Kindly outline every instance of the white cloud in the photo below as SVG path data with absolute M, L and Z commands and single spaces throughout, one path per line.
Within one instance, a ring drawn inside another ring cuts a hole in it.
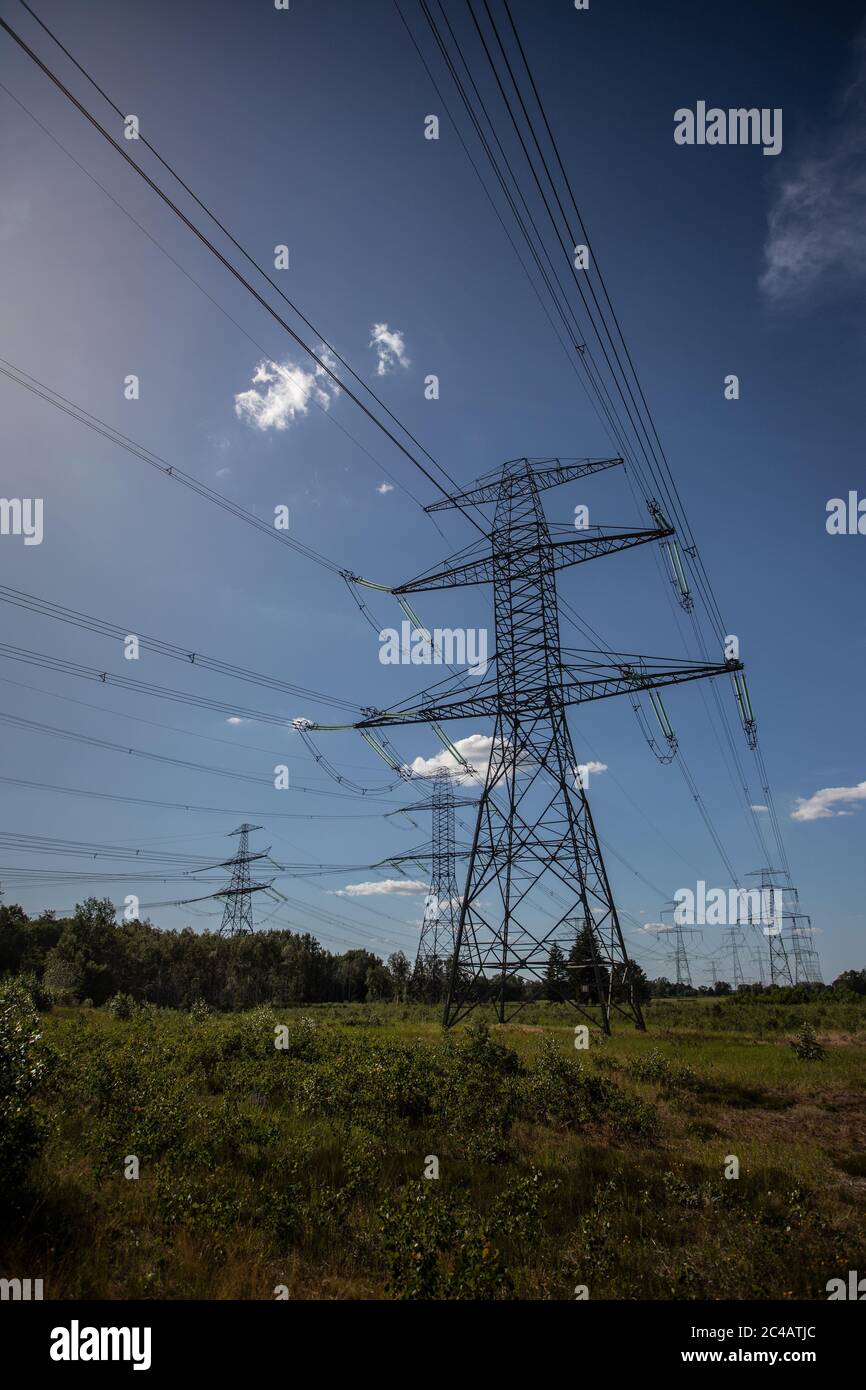
M 797 798 L 796 808 L 791 814 L 792 819 L 803 821 L 810 821 L 818 819 L 851 815 L 852 811 L 835 809 L 837 803 L 853 803 L 866 801 L 866 780 L 859 784 L 849 787 L 833 787 L 821 789 L 808 798 Z
M 232 716 L 227 718 L 226 722 L 230 725 L 236 726 L 244 724 L 249 721 L 237 716 Z
M 384 495 L 393 491 L 394 489 L 393 485 L 387 482 L 382 482 L 376 489 L 378 493 Z
M 599 761 L 591 761 L 581 765 L 587 774 L 598 774 L 608 770 L 608 765 Z
M 767 805 L 761 804 L 752 804 L 750 807 L 751 811 L 758 813 L 768 813 L 769 809 Z
M 402 879 L 387 879 L 383 880 L 361 882 L 348 885 L 343 889 L 333 890 L 334 896 L 350 897 L 370 896 L 380 894 L 407 894 L 428 893 L 430 884 L 421 881 Z
M 235 415 L 262 431 L 286 429 L 297 417 L 306 415 L 312 400 L 324 410 L 328 409 L 331 399 L 339 393 L 339 389 L 321 366 L 316 365 L 313 371 L 307 371 L 290 362 L 280 363 L 270 360 L 261 360 L 252 379 L 252 388 L 236 395 L 234 399 Z M 320 351 L 323 360 L 331 364 L 327 354 Z
M 838 99 L 835 117 L 812 141 L 788 176 L 780 182 L 768 217 L 769 231 L 764 250 L 765 268 L 759 283 L 767 298 L 776 303 L 801 301 L 822 290 L 849 285 L 855 279 L 866 283 L 866 264 L 862 252 L 866 234 L 866 30 L 856 42 L 858 68 L 854 79 Z
M 400 330 L 391 330 L 385 322 L 372 325 L 370 345 L 376 349 L 377 357 L 377 376 L 384 376 L 397 365 L 407 369 L 411 362 L 406 354 L 404 335 Z
M 649 934 L 656 934 L 664 932 L 669 932 L 673 929 L 672 925 L 661 922 L 648 922 L 638 927 L 637 931 Z
M 468 765 L 483 779 L 487 771 L 493 739 L 488 735 L 474 734 L 456 741 L 454 746 Z M 451 772 L 457 780 L 476 780 L 462 770 L 460 764 L 456 763 L 451 753 L 444 749 L 429 759 L 417 757 L 409 766 L 411 772 L 418 776 L 433 776 L 437 771 L 444 769 Z

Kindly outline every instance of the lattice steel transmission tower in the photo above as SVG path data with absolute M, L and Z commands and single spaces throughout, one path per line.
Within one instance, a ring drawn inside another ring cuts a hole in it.
M 244 823 L 229 835 L 239 837 L 238 852 L 230 859 L 215 867 L 231 868 L 232 872 L 230 886 L 214 896 L 225 898 L 223 918 L 217 935 L 231 937 L 254 933 L 252 904 L 252 893 L 270 889 L 273 879 L 265 883 L 251 881 L 250 863 L 266 858 L 270 850 L 251 853 L 248 847 L 249 834 L 263 827 Z
M 810 916 L 799 911 L 799 903 L 794 914 L 791 929 L 791 940 L 794 959 L 794 979 L 796 984 L 820 984 L 822 980 L 819 956 L 814 944 L 814 937 Z
M 434 975 L 454 953 L 460 894 L 456 874 L 455 823 L 455 801 L 452 774 L 441 768 L 434 776 L 432 795 L 432 856 L 430 889 L 426 901 L 415 965 Z
M 684 937 L 685 928 L 680 923 L 675 923 L 675 965 L 676 985 L 693 989 L 691 970 Z
M 674 945 L 673 960 L 676 986 L 693 990 L 691 967 L 686 944 L 686 933 L 698 935 L 698 928 L 687 926 L 678 920 L 678 915 L 675 907 L 667 906 L 661 910 L 661 920 L 657 926 L 672 933 Z M 669 929 L 665 919 L 670 914 L 674 915 L 672 925 Z
M 736 925 L 731 925 L 724 934 L 728 939 L 728 946 L 732 968 L 732 986 L 735 991 L 744 985 L 744 976 L 739 951 L 740 946 L 745 945 L 740 928 Z
M 554 944 L 568 961 L 569 977 L 554 993 L 594 1022 L 587 1006 L 597 1004 L 607 1033 L 613 1011 L 644 1027 L 635 985 L 637 969 L 628 956 L 601 849 L 565 717 L 568 705 L 739 671 L 741 663 L 731 660 L 715 664 L 645 658 L 606 651 L 575 652 L 560 646 L 556 570 L 672 536 L 673 530 L 657 521 L 651 530 L 595 528 L 575 533 L 574 526 L 549 526 L 539 497 L 543 490 L 622 464 L 622 460 L 511 460 L 466 490 L 426 509 L 494 505 L 492 532 L 438 568 L 391 590 L 396 595 L 492 582 L 495 619 L 494 673 L 442 682 L 433 691 L 385 711 L 369 709 L 355 727 L 365 729 L 460 719 L 492 717 L 494 729 L 457 925 L 456 945 L 443 1021 L 449 1027 L 481 1002 L 493 1002 L 502 1023 L 525 1003 L 518 981 L 543 980 Z M 551 908 L 551 884 L 566 900 Z
M 797 897 L 796 890 L 791 888 L 786 875 L 781 871 L 769 867 L 751 873 L 749 877 L 760 879 L 760 898 L 761 906 L 757 924 L 751 903 L 749 911 L 750 922 L 754 925 L 760 925 L 767 939 L 770 971 L 770 986 L 794 985 L 794 977 L 785 939 L 785 924 L 791 922 L 796 915 L 795 909 L 785 897 L 793 893 L 795 906 Z

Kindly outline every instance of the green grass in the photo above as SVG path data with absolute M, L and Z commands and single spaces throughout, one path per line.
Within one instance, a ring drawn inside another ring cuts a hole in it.
M 827 1279 L 866 1266 L 862 1213 L 866 1184 L 866 1001 L 771 1007 L 728 1000 L 664 1000 L 649 1005 L 646 1035 L 624 1027 L 607 1040 L 594 1031 L 588 1052 L 574 1050 L 572 1017 L 561 1006 L 533 1005 L 504 1027 L 462 1028 L 445 1039 L 434 1007 L 387 1005 L 318 1006 L 195 1019 L 172 1011 L 139 1011 L 123 1022 L 98 1009 L 58 1009 L 43 1017 L 44 1040 L 54 1059 L 34 1102 L 45 1136 L 24 1188 L 8 1198 L 0 1240 L 0 1271 L 42 1277 L 49 1298 L 272 1298 L 280 1285 L 294 1298 L 573 1298 L 576 1285 L 588 1285 L 590 1298 L 824 1299 Z M 813 1019 L 825 1057 L 801 1062 L 789 1045 L 806 1017 Z M 122 1176 L 127 1154 L 140 1158 L 139 1180 Z M 274 1026 L 288 1025 L 289 1049 L 274 1048 Z M 739 1158 L 740 1178 L 724 1178 L 729 1155 Z M 423 1178 L 429 1156 L 438 1158 L 439 1180 Z

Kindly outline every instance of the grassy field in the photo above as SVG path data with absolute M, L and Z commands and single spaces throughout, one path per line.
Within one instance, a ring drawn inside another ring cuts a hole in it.
M 46 1298 L 573 1298 L 581 1285 L 592 1299 L 826 1299 L 826 1280 L 866 1266 L 866 999 L 782 1007 L 750 1000 L 659 1000 L 649 1006 L 646 1035 L 624 1026 L 609 1040 L 593 1029 L 588 1050 L 574 1049 L 574 1017 L 559 1006 L 534 1005 L 504 1028 L 483 1019 L 444 1038 L 434 1008 L 390 1005 L 325 1006 L 218 1016 L 138 1008 L 123 1020 L 97 1009 L 54 1009 L 41 1020 L 46 1066 L 32 1097 L 42 1145 L 4 1215 L 2 1270 L 44 1278 Z M 806 1019 L 813 1020 L 824 1057 L 803 1061 L 789 1045 Z

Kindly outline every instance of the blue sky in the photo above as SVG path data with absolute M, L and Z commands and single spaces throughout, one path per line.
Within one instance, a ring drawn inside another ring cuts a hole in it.
M 515 2 L 516 21 L 728 628 L 739 637 L 792 871 L 815 927 L 825 978 L 863 964 L 862 858 L 866 752 L 862 721 L 864 537 L 826 534 L 827 500 L 866 489 L 862 461 L 866 83 L 859 6 L 590 4 Z M 257 4 L 43 0 L 37 11 L 256 258 L 270 266 L 275 244 L 290 246 L 285 291 L 461 484 L 517 455 L 606 456 L 613 452 L 494 215 L 390 1 L 294 0 L 288 13 Z M 394 584 L 421 572 L 476 535 L 460 516 L 424 517 L 435 490 L 325 377 L 302 381 L 319 403 L 272 397 L 271 425 L 237 406 L 264 360 L 306 374 L 312 363 L 171 215 L 5 35 L 0 37 L 2 357 L 262 517 L 287 504 L 292 536 L 375 582 Z M 3 495 L 44 498 L 44 543 L 2 536 L 3 583 L 120 625 L 360 705 L 391 705 L 424 685 L 423 669 L 381 666 L 377 640 L 339 578 L 265 539 L 3 378 Z M 252 812 L 282 860 L 366 865 L 419 844 L 420 832 L 382 814 L 408 798 L 398 790 L 383 803 L 268 789 L 7 727 L 1 762 L 4 777 L 228 810 L 224 815 L 101 801 L 2 784 L 4 830 L 222 859 L 233 847 L 224 834 Z M 607 765 L 589 783 L 595 818 L 612 856 L 608 865 L 635 951 L 651 974 L 671 972 L 666 941 L 641 929 L 684 884 L 729 882 L 678 769 L 656 763 L 625 700 L 575 710 L 570 722 L 578 755 Z M 295 786 L 338 791 L 293 732 L 104 686 L 2 658 L 0 708 L 6 713 L 160 754 L 268 778 L 286 760 Z M 647 549 L 566 572 L 561 591 L 616 650 L 685 656 L 683 635 Z M 86 665 L 284 716 L 329 719 L 329 709 L 151 656 L 126 663 L 118 643 L 3 605 L 3 641 Z M 284 908 L 278 918 L 311 927 L 330 948 L 415 949 L 420 894 L 332 895 L 375 876 L 358 873 L 282 885 L 294 898 L 342 919 L 326 925 Z M 682 749 L 738 875 L 762 866 L 752 830 L 719 750 L 709 691 L 691 685 L 665 697 Z M 783 151 L 675 145 L 674 110 L 698 102 L 783 109 Z M 562 524 L 586 501 L 593 521 L 632 526 L 638 519 L 626 481 L 618 473 L 546 494 L 547 517 Z M 5 887 L 26 909 L 67 908 L 88 891 L 155 901 L 193 895 L 182 885 L 137 881 Z M 461 590 L 418 599 L 428 625 L 491 625 L 490 592 Z M 5 0 L 1 13 L 104 120 L 112 115 L 20 6 Z M 318 745 L 349 777 L 379 787 L 390 777 L 356 733 L 322 734 Z M 2 865 L 98 872 L 94 864 L 2 849 Z M 428 730 L 407 729 L 393 739 L 408 763 L 441 750 Z M 151 913 L 161 926 L 214 925 L 177 907 Z M 764 800 L 736 720 L 734 734 L 756 805 Z M 375 596 L 372 611 L 387 625 L 403 618 L 392 599 Z M 422 138 L 427 114 L 441 114 L 440 140 Z M 724 377 L 739 376 L 740 400 L 724 400 Z M 124 400 L 124 377 L 139 377 L 140 400 Z M 491 732 L 471 722 L 450 731 L 461 739 Z M 426 39 L 417 7 L 403 6 L 421 43 Z M 425 400 L 424 378 L 440 377 L 440 399 Z M 721 954 L 708 928 L 698 953 Z

